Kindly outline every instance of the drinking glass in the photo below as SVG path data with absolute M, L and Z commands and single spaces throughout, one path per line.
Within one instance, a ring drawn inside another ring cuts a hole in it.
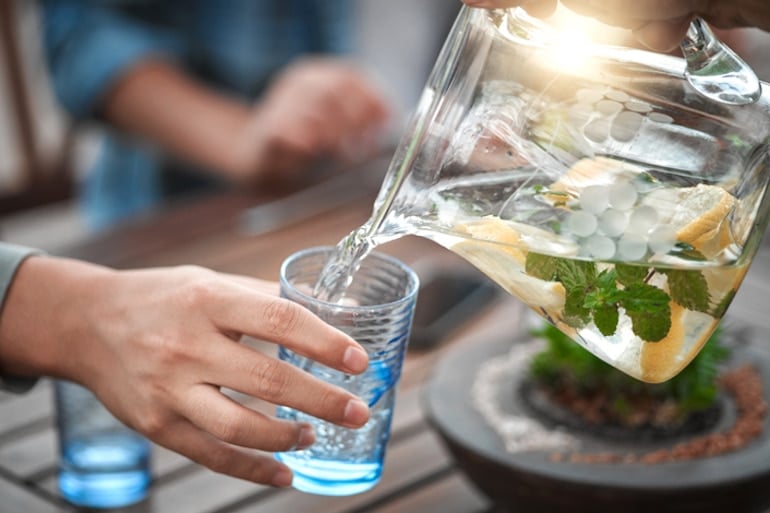
M 74 383 L 58 380 L 55 384 L 55 398 L 60 455 L 58 486 L 63 497 L 73 504 L 93 508 L 114 508 L 126 506 L 140 501 L 146 497 L 151 480 L 150 463 L 150 444 L 145 438 L 124 425 L 109 412 L 89 390 Z
M 371 416 L 367 424 L 359 429 L 344 428 L 287 407 L 278 407 L 276 417 L 293 421 L 308 422 L 314 427 L 317 441 L 307 449 L 276 454 L 277 459 L 288 465 L 294 472 L 293 488 L 306 492 L 323 495 L 349 495 L 363 492 L 373 487 L 380 480 L 396 395 L 395 388 L 400 376 L 409 336 L 419 283 L 417 275 L 402 262 L 378 252 L 373 253 L 363 261 L 341 301 L 335 303 L 318 300 L 310 294 L 322 270 L 332 254 L 333 247 L 321 247 L 303 250 L 292 255 L 282 264 L 280 275 L 281 295 L 304 306 L 326 322 L 348 334 L 364 347 L 370 358 L 369 368 L 362 374 L 354 377 L 308 360 L 283 347 L 279 351 L 280 359 L 301 367 L 320 379 L 348 390 L 362 398 L 371 408 Z

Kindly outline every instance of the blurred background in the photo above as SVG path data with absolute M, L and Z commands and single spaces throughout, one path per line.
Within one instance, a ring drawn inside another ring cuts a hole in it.
M 48 75 L 42 38 L 40 5 L 35 0 L 0 0 L 0 239 L 41 248 L 53 252 L 82 240 L 91 231 L 75 198 L 78 186 L 85 178 L 96 157 L 104 132 L 97 122 L 73 122 L 57 104 Z M 392 130 L 398 132 L 413 108 L 436 56 L 460 6 L 459 0 L 356 0 L 353 57 L 379 85 L 393 108 L 395 116 Z M 747 59 L 763 80 L 770 80 L 770 35 L 757 30 L 736 30 L 719 34 Z M 560 11 L 559 16 L 570 16 Z
M 91 231 L 74 196 L 97 156 L 103 133 L 98 122 L 73 122 L 57 103 L 48 74 L 42 37 L 41 5 L 33 0 L 0 0 L 0 239 L 41 248 L 54 252 L 82 239 Z M 435 58 L 460 6 L 459 0 L 388 0 L 355 0 L 352 59 L 359 64 L 386 96 L 394 115 L 393 130 L 397 130 L 415 104 Z

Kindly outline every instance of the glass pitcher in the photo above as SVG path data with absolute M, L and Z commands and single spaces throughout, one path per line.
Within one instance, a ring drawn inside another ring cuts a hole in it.
M 740 106 L 719 104 L 696 93 L 685 79 L 683 59 L 634 49 L 571 41 L 519 9 L 489 11 L 464 7 L 448 38 L 388 172 L 370 220 L 340 245 L 363 240 L 377 244 L 409 233 L 430 239 L 465 258 L 509 292 L 593 353 L 632 376 L 648 382 L 661 382 L 677 374 L 698 352 L 725 313 L 754 256 L 768 220 L 767 181 L 770 97 L 764 92 L 756 103 Z

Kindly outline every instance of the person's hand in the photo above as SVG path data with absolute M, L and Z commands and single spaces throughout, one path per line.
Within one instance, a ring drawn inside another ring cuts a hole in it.
M 261 483 L 287 487 L 291 481 L 291 471 L 273 458 L 255 451 L 285 451 L 307 447 L 315 440 L 310 426 L 288 422 L 251 410 L 220 392 L 222 386 L 279 405 L 286 405 L 346 427 L 359 428 L 369 419 L 368 407 L 351 393 L 322 382 L 291 365 L 238 342 L 243 334 L 281 344 L 295 352 L 352 375 L 363 372 L 369 363 L 365 352 L 356 342 L 296 304 L 278 297 L 276 285 L 254 279 L 219 274 L 196 267 L 117 272 L 74 261 L 32 256 L 21 266 L 7 299 L 0 328 L 0 370 L 14 374 L 47 374 L 76 381 L 91 389 L 117 418 L 152 440 L 218 472 Z
M 756 27 L 770 31 L 770 2 L 752 0 L 564 0 L 563 4 L 578 13 L 593 17 L 605 23 L 630 29 L 641 43 L 655 50 L 666 51 L 675 48 L 683 38 L 692 18 L 697 15 L 719 28 Z M 463 0 L 466 4 L 478 7 L 495 8 L 522 6 L 533 14 L 538 15 L 552 11 L 556 4 L 556 0 Z
M 328 58 L 304 58 L 292 64 L 279 75 L 253 109 L 251 120 L 234 141 L 235 179 L 239 181 L 256 182 L 267 180 L 292 180 L 313 161 L 325 157 L 346 161 L 357 161 L 374 153 L 388 115 L 388 109 L 379 91 L 355 68 L 339 60 Z

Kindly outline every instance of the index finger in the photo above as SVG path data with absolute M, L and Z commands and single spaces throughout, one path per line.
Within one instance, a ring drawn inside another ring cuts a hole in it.
M 301 355 L 328 366 L 347 373 L 358 374 L 366 370 L 368 366 L 368 357 L 366 351 L 348 335 L 323 321 L 307 309 L 298 304 L 286 299 L 252 291 L 246 287 L 234 285 L 233 287 L 222 287 L 217 290 L 218 300 L 210 301 L 208 306 L 210 317 L 218 329 L 224 332 L 235 332 L 279 344 Z

